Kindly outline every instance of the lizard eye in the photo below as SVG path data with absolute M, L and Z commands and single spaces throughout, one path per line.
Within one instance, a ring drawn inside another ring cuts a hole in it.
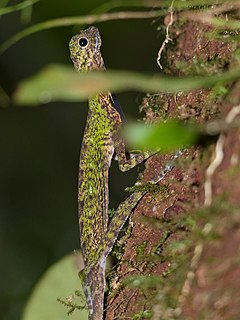
M 83 48 L 87 46 L 88 44 L 88 40 L 87 39 L 82 37 L 82 38 L 79 39 L 79 44 L 81 48 Z

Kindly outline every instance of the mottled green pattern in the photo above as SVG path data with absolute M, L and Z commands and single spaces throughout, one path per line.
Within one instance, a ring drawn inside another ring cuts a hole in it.
M 89 100 L 89 111 L 80 156 L 79 182 L 78 197 L 80 234 L 81 246 L 85 268 L 84 272 L 81 275 L 89 310 L 89 319 L 95 320 L 99 320 L 103 319 L 103 307 L 105 284 L 105 265 L 106 259 L 123 224 L 141 197 L 144 193 L 135 193 L 128 198 L 124 203 L 120 205 L 110 223 L 108 223 L 108 173 L 114 151 L 115 151 L 119 164 L 120 169 L 125 172 L 150 156 L 148 152 L 131 156 L 128 160 L 126 156 L 125 145 L 120 136 L 121 120 L 121 116 L 112 103 L 111 93 L 97 95 Z M 91 27 L 82 31 L 71 39 L 69 44 L 71 56 L 75 69 L 80 72 L 86 72 L 90 70 L 105 70 L 104 64 L 100 53 L 101 39 L 97 28 Z
M 79 184 L 79 194 L 78 198 L 79 206 L 79 219 L 81 238 L 81 244 L 84 258 L 85 266 L 88 269 L 99 260 L 101 252 L 104 248 L 103 237 L 107 231 L 108 219 L 108 171 L 114 150 L 114 146 L 112 138 L 112 134 L 121 123 L 120 117 L 117 111 L 100 96 L 90 100 L 89 107 L 89 112 L 82 145 L 80 161 Z

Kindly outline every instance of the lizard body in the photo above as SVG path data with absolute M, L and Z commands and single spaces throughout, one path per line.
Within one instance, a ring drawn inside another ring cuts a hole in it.
M 119 132 L 125 119 L 118 101 L 115 96 L 110 93 L 102 93 L 92 97 L 89 101 L 89 110 L 80 154 L 78 196 L 80 239 L 84 265 L 84 270 L 80 274 L 81 279 L 89 310 L 89 320 L 103 320 L 105 281 L 105 268 L 106 260 L 123 225 L 138 202 L 147 191 L 136 191 L 120 204 L 109 223 L 108 218 L 108 205 L 109 201 L 108 188 L 108 174 L 113 155 L 115 152 L 118 161 L 120 170 L 125 171 L 130 169 L 143 161 L 153 154 L 148 152 L 133 154 L 127 157 L 124 143 Z M 75 68 L 79 72 L 87 72 L 93 70 L 105 70 L 104 63 L 100 52 L 101 38 L 97 28 L 93 26 L 81 31 L 71 39 L 69 45 L 71 58 Z M 174 161 L 184 152 L 178 150 L 173 156 L 171 162 L 149 182 L 155 184 L 162 180 L 168 172 L 172 170 Z
M 85 293 L 89 311 L 89 319 L 94 320 L 99 320 L 103 319 L 103 310 L 105 283 L 105 263 L 108 255 L 122 226 L 142 195 L 142 192 L 136 192 L 127 199 L 118 209 L 111 221 L 108 224 L 108 175 L 109 169 L 114 152 L 115 152 L 118 160 L 120 169 L 125 171 L 140 163 L 151 155 L 147 152 L 133 155 L 127 160 L 124 142 L 119 135 L 119 130 L 121 129 L 123 117 L 111 94 L 106 92 L 105 94 L 99 94 L 89 100 L 89 110 L 80 155 L 78 196 L 80 239 L 84 265 L 84 271 L 82 275 L 83 288 Z M 79 72 L 87 72 L 93 70 L 105 70 L 104 63 L 100 52 L 101 40 L 97 27 L 91 27 L 81 31 L 71 39 L 69 45 L 71 58 L 75 68 Z

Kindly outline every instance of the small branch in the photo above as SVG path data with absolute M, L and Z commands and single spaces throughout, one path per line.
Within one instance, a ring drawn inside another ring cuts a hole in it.
M 176 0 L 173 0 L 170 7 L 169 8 L 170 18 L 168 23 L 166 27 L 166 35 L 164 40 L 158 52 L 157 61 L 157 62 L 161 70 L 162 68 L 162 66 L 160 61 L 161 59 L 161 55 L 164 49 L 165 49 L 166 43 L 167 45 L 169 41 L 173 41 L 172 40 L 169 36 L 169 30 L 170 26 L 172 26 L 174 20 L 173 17 L 173 5 L 175 1 Z
M 137 11 L 129 12 L 125 11 L 91 15 L 70 17 L 66 17 L 50 20 L 37 24 L 25 29 L 22 31 L 16 34 L 5 42 L 0 46 L 0 54 L 1 54 L 14 44 L 20 40 L 32 34 L 40 31 L 49 29 L 59 27 L 74 25 L 89 25 L 98 22 L 108 21 L 113 20 L 136 19 L 147 19 L 157 17 L 159 16 L 160 12 L 158 9 L 153 11 Z

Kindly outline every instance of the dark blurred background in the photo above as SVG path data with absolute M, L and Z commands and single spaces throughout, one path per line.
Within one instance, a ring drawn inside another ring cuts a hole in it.
M 24 304 L 29 296 L 33 287 L 46 269 L 61 257 L 79 247 L 79 240 L 77 220 L 77 191 L 78 165 L 80 146 L 87 113 L 87 103 L 53 103 L 36 107 L 13 106 L 2 94 L 0 113 L 0 255 L 0 319 L 5 320 L 20 319 Z M 113 69 L 127 69 L 145 72 L 160 72 L 156 62 L 156 55 L 162 41 L 156 27 L 162 22 L 153 23 L 149 18 L 145 20 L 130 20 L 114 21 L 95 24 L 100 30 L 103 40 L 102 51 L 106 66 Z M 81 27 L 73 27 L 58 28 L 40 32 L 30 36 L 15 44 L 0 57 L 0 85 L 10 98 L 21 79 L 32 75 L 51 62 L 71 65 L 68 49 L 68 41 Z M 86 15 L 103 2 L 94 0 L 42 0 L 34 5 L 30 24 L 26 25 L 22 24 L 20 11 L 0 17 L 0 42 L 2 43 L 11 36 L 30 25 L 50 19 L 66 16 Z M 126 195 L 123 191 L 125 187 L 133 184 L 137 174 L 137 170 L 126 173 L 119 172 L 115 163 L 111 169 L 110 190 L 110 207 L 115 207 Z M 118 95 L 127 119 L 139 118 L 138 107 L 142 96 L 134 91 Z M 9 6 L 20 1 L 8 1 Z

